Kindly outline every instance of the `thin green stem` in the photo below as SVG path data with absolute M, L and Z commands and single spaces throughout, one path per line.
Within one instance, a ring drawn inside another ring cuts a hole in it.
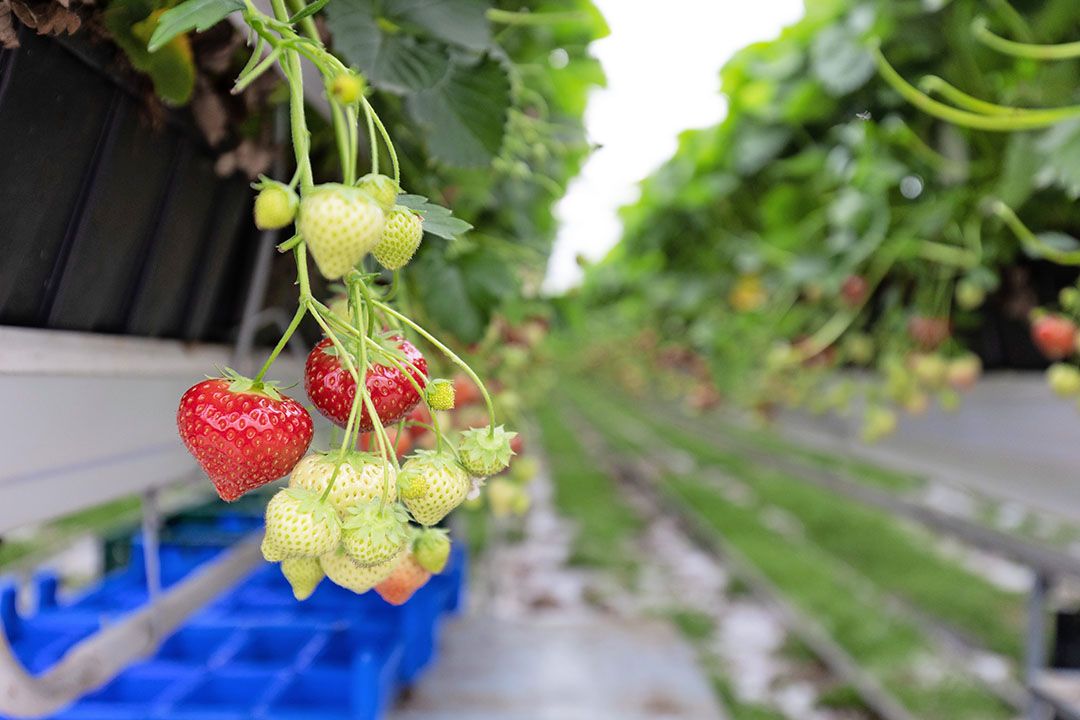
M 376 305 L 391 316 L 396 318 L 406 325 L 410 327 L 438 349 L 465 372 L 480 390 L 486 404 L 489 417 L 489 435 L 494 436 L 494 431 L 496 420 L 494 405 L 488 390 L 479 377 L 467 363 L 427 331 L 409 318 L 386 304 L 377 302 Z
M 562 23 L 580 23 L 589 21 L 589 17 L 586 13 L 573 11 L 539 13 L 507 11 L 495 8 L 487 9 L 485 14 L 488 21 L 495 23 L 516 26 L 543 26 Z
M 364 112 L 369 136 L 370 160 L 373 174 L 378 174 L 379 170 L 379 158 L 374 120 L 373 121 L 374 112 L 373 108 L 364 97 L 361 101 Z
M 365 112 L 369 113 L 369 120 L 373 122 L 378 129 L 382 137 L 390 157 L 392 164 L 395 182 L 400 186 L 400 167 L 398 158 L 395 147 L 386 128 L 381 119 L 370 104 L 365 97 L 364 102 L 365 108 Z
M 991 31 L 986 19 L 980 17 L 973 21 L 972 32 L 975 38 L 983 44 L 1003 54 L 1016 57 L 1047 61 L 1066 60 L 1080 58 L 1080 41 L 1061 44 L 1038 44 L 1014 41 L 1000 36 Z
M 1041 128 L 1047 127 L 1071 118 L 1080 116 L 1080 108 L 1076 107 L 1042 111 L 1018 109 L 1010 116 L 989 116 L 958 109 L 935 100 L 909 83 L 891 66 L 877 47 L 872 47 L 871 51 L 878 65 L 879 73 L 899 94 L 921 110 L 944 121 L 970 128 L 995 132 L 1008 132 Z
M 945 99 L 961 108 L 986 115 L 1012 116 L 1021 111 L 1017 108 L 1004 106 L 982 100 L 971 95 L 952 85 L 939 76 L 933 75 L 927 75 L 922 78 L 919 84 L 922 90 L 929 94 L 939 94 Z
M 999 200 L 995 200 L 990 207 L 992 212 L 1004 222 L 1016 236 L 1027 251 L 1036 257 L 1048 259 L 1058 264 L 1074 266 L 1080 265 L 1080 250 L 1064 251 L 1053 247 L 1041 239 L 1027 227 L 1011 207 Z
M 300 172 L 302 190 L 308 190 L 314 185 L 309 154 L 310 137 L 306 121 L 304 104 L 302 72 L 298 52 L 294 49 L 286 50 L 284 67 L 290 90 L 290 118 L 291 132 L 297 165 Z M 283 22 L 288 20 L 289 16 L 284 0 L 271 0 L 275 18 Z
M 266 360 L 254 379 L 257 382 L 262 381 L 264 377 L 276 359 L 287 345 L 289 341 L 307 312 L 307 304 L 301 301 L 290 323 L 276 346 Z

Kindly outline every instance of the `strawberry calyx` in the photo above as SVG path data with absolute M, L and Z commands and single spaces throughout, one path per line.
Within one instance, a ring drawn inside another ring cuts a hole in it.
M 283 400 L 279 389 L 279 384 L 272 381 L 257 380 L 243 376 L 231 368 L 223 368 L 221 379 L 229 382 L 228 392 L 239 394 L 254 394 L 277 401 Z
M 458 448 L 462 463 L 472 476 L 487 476 L 492 475 L 509 466 L 511 458 L 514 454 L 511 444 L 513 438 L 517 436 L 517 432 L 506 431 L 502 425 L 493 428 L 489 426 L 464 431 Z
M 316 521 L 329 524 L 336 524 L 338 520 L 337 514 L 330 504 L 321 499 L 321 495 L 305 488 L 297 487 L 289 487 L 280 491 L 296 502 L 296 512 L 313 515 Z

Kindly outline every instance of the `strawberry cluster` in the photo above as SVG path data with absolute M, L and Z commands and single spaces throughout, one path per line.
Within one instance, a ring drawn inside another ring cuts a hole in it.
M 226 501 L 288 475 L 288 486 L 277 491 L 267 505 L 262 553 L 267 561 L 279 563 L 298 600 L 306 599 L 324 578 L 360 594 L 374 588 L 389 602 L 402 603 L 446 564 L 451 545 L 447 533 L 434 527 L 482 486 L 486 478 L 509 468 L 516 435 L 495 422 L 495 403 L 470 365 L 393 304 L 401 288 L 398 274 L 417 252 L 425 233 L 425 212 L 443 219 L 430 232 L 448 237 L 470 227 L 419 196 L 402 195 L 397 155 L 384 126 L 365 97 L 362 78 L 346 69 L 313 38 L 305 45 L 326 77 L 327 98 L 337 123 L 354 123 L 340 134 L 343 182 L 314 184 L 307 144 L 301 74 L 290 69 L 292 45 L 280 45 L 289 83 L 297 172 L 289 184 L 263 177 L 255 186 L 254 222 L 262 230 L 280 230 L 295 225 L 295 234 L 278 248 L 294 254 L 300 298 L 294 318 L 254 379 L 231 372 L 196 384 L 183 395 L 177 417 L 180 437 Z M 304 388 L 311 405 L 342 432 L 340 446 L 312 453 L 313 420 L 303 406 L 263 378 L 306 316 L 315 320 L 324 335 L 311 350 L 305 366 Z M 448 436 L 438 415 L 454 409 L 458 400 L 483 399 L 488 423 Z M 468 380 L 479 398 L 460 397 L 455 382 L 429 377 L 429 361 L 414 342 L 434 348 Z M 366 114 L 372 148 L 372 172 L 356 179 L 356 120 Z M 325 279 L 342 283 L 344 292 L 327 306 L 312 296 L 307 254 Z M 379 128 L 393 163 L 393 177 L 379 173 L 375 128 Z M 245 16 L 259 31 L 268 20 L 249 7 Z M 431 446 L 410 452 L 413 441 L 425 434 Z M 291 31 L 278 24 L 275 29 L 292 42 Z M 276 48 L 273 32 L 259 33 Z

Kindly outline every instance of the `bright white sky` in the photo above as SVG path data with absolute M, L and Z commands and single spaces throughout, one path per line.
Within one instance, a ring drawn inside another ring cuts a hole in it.
M 590 141 L 603 147 L 594 153 L 555 211 L 562 225 L 548 268 L 545 290 L 556 293 L 577 285 L 582 276 L 575 259 L 579 253 L 592 260 L 603 258 L 622 235 L 617 209 L 639 197 L 638 183 L 675 153 L 678 135 L 685 129 L 713 126 L 723 118 L 725 103 L 719 91 L 719 69 L 736 51 L 754 42 L 772 38 L 803 14 L 802 0 L 666 0 L 659 4 L 642 0 L 594 0 L 612 28 L 610 36 L 592 45 L 607 74 L 609 87 L 593 92 L 585 118 Z

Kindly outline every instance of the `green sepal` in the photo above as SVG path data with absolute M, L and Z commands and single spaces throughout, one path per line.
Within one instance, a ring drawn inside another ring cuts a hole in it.
M 243 393 L 260 395 L 278 401 L 282 399 L 277 383 L 270 381 L 258 381 L 241 375 L 231 368 L 225 367 L 222 371 L 222 379 L 230 382 L 228 390 L 234 393 Z
M 511 442 L 518 433 L 506 430 L 500 425 L 492 430 L 490 426 L 464 431 L 458 448 L 462 463 L 471 474 L 482 476 L 491 475 L 509 466 L 513 453 Z
M 336 512 L 330 504 L 322 499 L 320 494 L 305 488 L 295 487 L 288 487 L 280 491 L 294 500 L 297 504 L 297 511 L 303 513 L 311 513 L 319 523 L 335 524 L 339 522 Z
M 379 500 L 373 500 L 365 504 L 348 509 L 350 516 L 343 524 L 343 529 L 352 534 L 358 534 L 375 544 L 391 543 L 397 545 L 404 544 L 409 536 L 408 516 L 404 507 L 396 503 L 383 506 Z

